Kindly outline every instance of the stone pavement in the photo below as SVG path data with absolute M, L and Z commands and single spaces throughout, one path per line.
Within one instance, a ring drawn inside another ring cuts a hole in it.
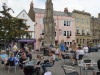
M 56 61 L 54 66 L 52 67 L 47 68 L 48 70 L 48 71 L 52 72 L 52 75 L 65 75 L 62 68 L 61 67 L 64 63 L 64 61 L 62 60 L 58 60 L 60 61 Z M 5 68 L 0 67 L 0 75 L 24 75 L 22 71 L 21 73 L 18 69 L 16 73 L 13 72 L 15 71 L 12 71 L 8 74 L 7 70 L 3 69 Z M 87 57 L 85 55 L 84 59 L 87 59 L 88 58 L 94 60 L 96 63 L 99 58 L 100 60 L 100 51 L 98 52 L 94 52 L 92 53 Z M 44 55 L 37 52 L 33 52 L 33 57 L 34 59 L 37 54 Z M 76 68 L 74 69 L 77 70 L 80 74 L 80 68 L 77 66 L 72 66 Z M 87 75 L 91 75 L 91 71 L 90 73 Z M 84 75 L 83 73 L 82 75 Z M 97 68 L 96 69 L 97 71 Z

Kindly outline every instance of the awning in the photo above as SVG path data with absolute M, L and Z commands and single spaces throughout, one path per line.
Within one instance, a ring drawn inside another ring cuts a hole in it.
M 22 39 L 18 40 L 18 42 L 36 42 L 36 40 L 34 39 Z

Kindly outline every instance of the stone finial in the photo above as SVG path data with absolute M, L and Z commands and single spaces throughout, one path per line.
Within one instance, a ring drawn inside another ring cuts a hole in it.
M 30 8 L 33 8 L 33 4 L 34 6 L 33 2 L 33 0 L 30 5 Z
M 66 8 L 68 7 L 64 8 L 64 12 L 67 13 L 68 13 L 68 8 Z
M 47 0 L 47 2 L 52 2 L 52 0 Z

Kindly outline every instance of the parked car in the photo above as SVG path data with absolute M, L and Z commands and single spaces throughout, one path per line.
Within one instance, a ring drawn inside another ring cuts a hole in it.
M 100 48 L 100 44 L 97 44 L 96 46 L 99 50 Z
M 95 46 L 91 47 L 89 47 L 89 52 L 98 52 L 98 48 Z

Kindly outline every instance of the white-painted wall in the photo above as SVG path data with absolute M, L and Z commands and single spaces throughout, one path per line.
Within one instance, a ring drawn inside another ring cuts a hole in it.
M 22 19 L 28 20 L 26 22 L 27 27 L 28 26 L 30 26 L 28 30 L 28 31 L 32 31 L 32 37 L 30 38 L 35 38 L 35 32 L 34 34 L 35 27 L 34 29 L 35 24 L 36 23 L 32 21 L 25 10 L 23 10 L 17 17 L 17 18 Z

